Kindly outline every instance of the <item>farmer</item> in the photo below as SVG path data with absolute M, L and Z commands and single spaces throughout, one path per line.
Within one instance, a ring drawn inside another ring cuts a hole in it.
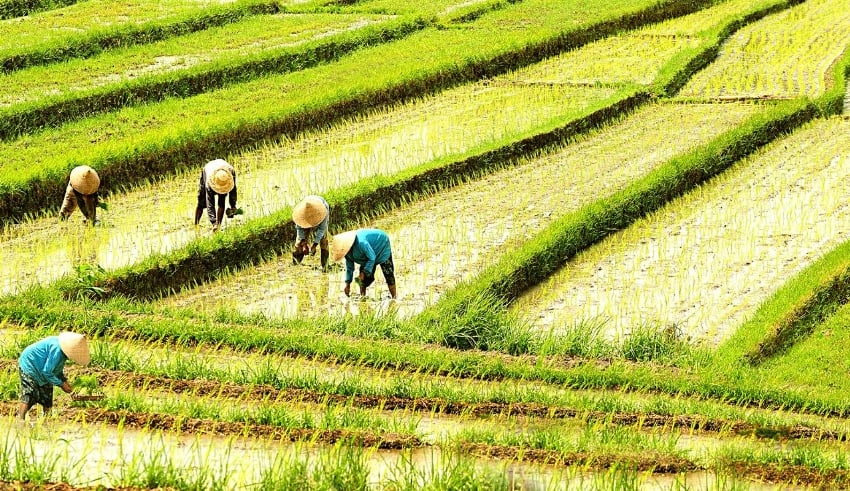
M 375 267 L 380 266 L 392 298 L 396 298 L 396 288 L 391 248 L 389 236 L 383 231 L 378 229 L 360 229 L 342 233 L 333 237 L 332 254 L 334 262 L 340 261 L 345 256 L 346 270 L 344 294 L 350 295 L 350 285 L 353 279 L 354 263 L 360 265 L 358 280 L 360 287 L 360 294 L 365 296 L 367 287 L 374 282 Z
M 64 374 L 64 364 L 68 358 L 81 365 L 86 366 L 90 361 L 90 354 L 88 345 L 83 335 L 71 332 L 62 332 L 57 336 L 49 336 L 26 347 L 21 354 L 19 360 L 19 373 L 21 385 L 21 403 L 17 413 L 18 419 L 25 420 L 27 412 L 36 404 L 42 405 L 45 414 L 49 413 L 53 405 L 53 386 L 59 386 L 66 393 L 72 393 L 72 388 Z
M 71 172 L 68 186 L 67 186 L 60 212 L 60 220 L 66 220 L 78 207 L 82 213 L 85 221 L 93 225 L 96 223 L 96 210 L 98 206 L 98 191 L 100 182 L 99 177 L 95 170 L 88 166 L 83 165 L 74 168 Z
M 231 219 L 236 209 L 237 194 L 235 169 L 223 159 L 216 159 L 207 163 L 202 170 L 199 185 L 197 203 L 195 214 L 195 225 L 198 225 L 204 210 L 206 208 L 209 220 L 213 226 L 213 232 L 217 232 L 222 224 L 225 213 L 225 203 L 228 198 L 230 207 L 226 212 Z
M 306 254 L 314 255 L 318 246 L 322 250 L 320 255 L 322 268 L 327 270 L 328 260 L 330 255 L 327 232 L 330 208 L 326 200 L 320 196 L 312 195 L 305 198 L 293 208 L 292 219 L 296 226 L 296 241 L 292 255 L 295 262 L 300 263 Z M 312 245 L 308 245 L 308 240 L 312 235 Z

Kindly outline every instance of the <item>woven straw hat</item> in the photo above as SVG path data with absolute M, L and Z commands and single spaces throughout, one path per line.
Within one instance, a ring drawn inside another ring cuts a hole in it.
M 60 347 L 64 354 L 76 363 L 84 366 L 89 364 L 90 360 L 90 354 L 88 345 L 83 335 L 71 332 L 61 332 L 58 337 Z
M 233 189 L 234 185 L 233 176 L 229 168 L 229 164 L 225 161 L 218 158 L 219 166 L 208 176 L 207 180 L 209 187 L 218 194 L 227 194 Z
M 321 199 L 316 196 L 308 196 L 294 207 L 292 218 L 296 225 L 303 228 L 311 228 L 317 226 L 324 220 L 327 215 L 327 209 Z
M 333 241 L 331 247 L 331 251 L 332 257 L 334 262 L 340 261 L 350 250 L 356 238 L 356 230 L 341 233 L 333 237 Z
M 76 167 L 71 171 L 70 178 L 70 183 L 73 189 L 84 195 L 89 195 L 94 194 L 98 190 L 100 182 L 99 177 L 95 170 L 88 166 L 83 165 Z

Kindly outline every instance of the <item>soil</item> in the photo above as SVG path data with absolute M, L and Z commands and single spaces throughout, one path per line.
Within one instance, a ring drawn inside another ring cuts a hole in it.
M 207 380 L 179 380 L 133 373 L 85 368 L 72 372 L 97 376 L 101 387 L 126 387 L 154 391 L 166 391 L 176 394 L 208 395 L 246 402 L 265 401 L 308 403 L 328 405 L 347 405 L 363 409 L 379 408 L 388 411 L 412 411 L 429 414 L 478 416 L 506 416 L 563 419 L 581 418 L 587 421 L 609 422 L 618 425 L 645 428 L 685 429 L 691 432 L 726 434 L 776 440 L 848 441 L 848 434 L 805 425 L 771 427 L 754 425 L 748 422 L 689 415 L 670 415 L 646 413 L 614 413 L 544 405 L 535 403 L 467 402 L 435 398 L 413 398 L 331 394 L 305 389 L 290 388 L 280 389 L 267 385 L 245 385 Z M 116 424 L 124 417 L 128 426 L 162 429 L 181 428 L 190 424 L 192 431 L 214 434 L 242 434 L 246 429 L 246 424 L 196 421 L 191 423 L 168 416 L 109 411 L 90 408 L 85 410 L 86 419 Z M 300 435 L 265 425 L 248 425 L 258 434 L 298 440 Z M 357 435 L 331 435 L 319 434 L 313 436 L 323 441 L 327 437 L 333 441 Z M 401 439 L 397 436 L 379 444 L 382 448 L 393 448 Z M 0 364 L 0 369 L 12 371 L 14 362 L 3 360 Z M 418 446 L 420 441 L 404 441 L 407 445 Z M 374 440 L 386 439 L 384 435 Z

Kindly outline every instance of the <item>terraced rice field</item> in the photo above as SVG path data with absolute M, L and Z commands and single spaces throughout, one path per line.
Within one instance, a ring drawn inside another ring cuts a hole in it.
M 850 21 L 844 1 L 442 0 L 421 5 L 397 0 L 139 3 L 87 0 L 0 7 L 0 113 L 0 262 L 0 489 L 631 490 L 844 489 L 850 487 L 847 321 L 850 298 L 850 246 L 842 232 L 850 226 L 850 128 L 846 113 L 850 72 Z M 399 298 L 390 300 L 381 274 L 364 297 L 343 295 L 344 266 L 322 271 L 315 256 L 293 265 L 291 208 L 307 194 L 322 194 L 331 205 L 330 235 L 361 227 L 383 228 L 391 238 Z M 25 346 L 66 329 L 87 335 L 93 362 L 64 366 L 77 394 L 99 394 L 97 400 L 76 400 L 57 390 L 52 414 L 34 408 L 24 422 L 14 418 L 22 394 L 16 360 Z M 199 167 L 212 158 L 226 158 L 237 170 L 239 215 L 214 233 L 206 222 L 193 226 Z M 98 169 L 107 206 L 94 227 L 56 216 L 69 169 L 82 162 Z

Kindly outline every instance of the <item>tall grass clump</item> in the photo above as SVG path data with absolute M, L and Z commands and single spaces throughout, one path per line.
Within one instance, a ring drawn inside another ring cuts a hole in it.
M 546 356 L 557 355 L 571 356 L 587 358 L 606 358 L 615 355 L 615 349 L 604 338 L 605 320 L 594 319 L 582 321 L 554 332 L 554 329 L 541 338 L 539 354 Z
M 500 351 L 515 355 L 529 353 L 536 348 L 535 336 L 529 324 L 518 316 L 507 312 L 505 301 L 490 292 L 481 292 L 464 305 L 462 309 L 441 312 L 429 317 L 430 322 L 424 325 L 428 333 L 424 337 L 451 348 L 463 350 L 475 349 L 489 351 Z
M 689 344 L 682 337 L 679 329 L 676 325 L 662 326 L 643 324 L 633 329 L 622 341 L 620 351 L 622 357 L 628 360 L 639 362 L 660 361 L 669 361 L 678 355 L 688 350 Z
M 366 452 L 360 448 L 337 445 L 330 450 L 321 452 L 318 456 L 311 457 L 298 446 L 290 453 L 285 455 L 277 454 L 260 470 L 260 478 L 256 485 L 256 489 L 272 491 L 350 490 L 354 491 L 370 489 L 368 483 L 369 470 L 366 461 Z
M 9 19 L 30 15 L 35 13 L 59 8 L 77 3 L 78 0 L 0 0 L 0 20 Z

